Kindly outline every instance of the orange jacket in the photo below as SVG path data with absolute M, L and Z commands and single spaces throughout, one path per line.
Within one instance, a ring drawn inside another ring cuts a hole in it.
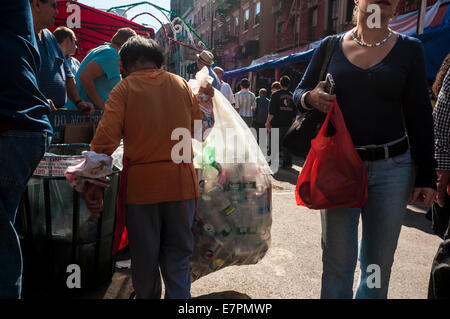
M 174 163 L 171 158 L 172 147 L 181 141 L 171 139 L 172 131 L 177 128 L 187 128 L 193 134 L 193 121 L 203 119 L 197 100 L 190 87 L 183 78 L 160 69 L 155 70 L 142 70 L 133 73 L 121 81 L 111 92 L 105 106 L 105 111 L 91 143 L 91 150 L 96 152 L 111 155 L 119 145 L 122 137 L 124 142 L 124 156 L 134 165 L 129 169 L 127 191 L 127 204 L 149 204 L 195 198 L 199 196 L 198 184 L 194 168 L 192 163 L 183 165 Z

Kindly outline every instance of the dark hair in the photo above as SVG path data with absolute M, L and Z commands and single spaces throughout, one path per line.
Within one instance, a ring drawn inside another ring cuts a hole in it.
M 281 89 L 281 85 L 280 82 L 276 81 L 272 83 L 271 87 L 272 91 L 274 89 L 280 90 Z
M 434 83 L 432 87 L 432 91 L 434 95 L 435 98 L 437 98 L 441 89 L 443 82 L 444 79 L 450 67 L 450 54 L 448 54 L 444 60 L 436 76 L 435 82 Z
M 240 84 L 243 88 L 248 89 L 250 87 L 250 83 L 248 79 L 246 78 L 245 78 L 241 80 Z
M 280 80 L 280 83 L 282 87 L 289 87 L 290 85 L 290 78 L 287 76 L 282 76 Z
M 161 48 L 154 40 L 140 36 L 134 36 L 129 39 L 124 44 L 119 51 L 121 61 L 123 68 L 127 68 L 131 65 L 135 64 L 138 60 L 142 60 L 146 61 L 153 62 L 160 68 L 164 61 L 164 56 L 163 52 Z
M 55 37 L 58 43 L 61 44 L 66 38 L 70 38 L 70 39 L 75 41 L 75 35 L 73 31 L 67 27 L 63 26 L 61 26 L 54 30 L 53 34 Z

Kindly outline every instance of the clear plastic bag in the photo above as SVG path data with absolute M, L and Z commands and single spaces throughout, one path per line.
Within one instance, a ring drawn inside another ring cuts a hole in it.
M 265 158 L 258 145 L 251 131 L 229 102 L 219 91 L 215 90 L 213 100 L 215 124 L 209 132 L 205 132 L 206 138 L 203 143 L 193 139 L 194 163 L 197 171 L 201 195 L 198 201 L 197 215 L 193 227 L 195 242 L 194 252 L 191 258 L 191 275 L 193 281 L 210 273 L 231 265 L 242 265 L 255 264 L 263 258 L 269 247 L 271 239 L 270 235 L 271 223 L 272 195 L 270 177 L 271 172 Z

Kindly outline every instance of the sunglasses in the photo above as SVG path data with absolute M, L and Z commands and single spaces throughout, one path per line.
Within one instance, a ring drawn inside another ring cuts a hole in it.
M 73 38 L 72 37 L 72 41 L 76 44 L 74 45 L 78 46 L 78 42 L 77 39 Z

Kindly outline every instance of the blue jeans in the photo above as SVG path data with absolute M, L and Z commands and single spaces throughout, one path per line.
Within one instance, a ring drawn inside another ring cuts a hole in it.
M 362 209 L 348 208 L 321 210 L 322 233 L 323 267 L 321 298 L 344 298 L 349 299 L 353 298 L 353 290 L 354 274 L 358 257 L 358 227 L 360 215 L 362 219 L 362 237 L 359 254 L 360 266 L 361 273 L 355 298 L 361 299 L 372 298 L 387 298 L 390 275 L 399 236 L 406 207 L 412 195 L 414 176 L 414 167 L 409 150 L 405 153 L 388 159 L 365 162 L 368 175 L 368 200 Z
M 190 264 L 189 260 L 193 252 L 194 246 L 194 239 L 192 231 L 195 209 L 195 199 L 184 200 L 184 207 L 182 201 L 167 202 L 145 205 L 127 205 L 126 222 L 130 249 L 133 286 L 135 290 L 137 299 L 160 299 L 162 290 L 160 268 L 165 286 L 165 299 L 190 299 L 191 278 L 190 273 Z
M 32 175 L 40 160 L 44 154 L 47 140 L 47 134 L 40 132 L 31 132 L 10 130 L 0 134 L 0 299 L 15 299 L 20 298 L 21 292 L 22 270 L 22 258 L 20 244 L 14 225 L 17 209 L 27 182 Z

